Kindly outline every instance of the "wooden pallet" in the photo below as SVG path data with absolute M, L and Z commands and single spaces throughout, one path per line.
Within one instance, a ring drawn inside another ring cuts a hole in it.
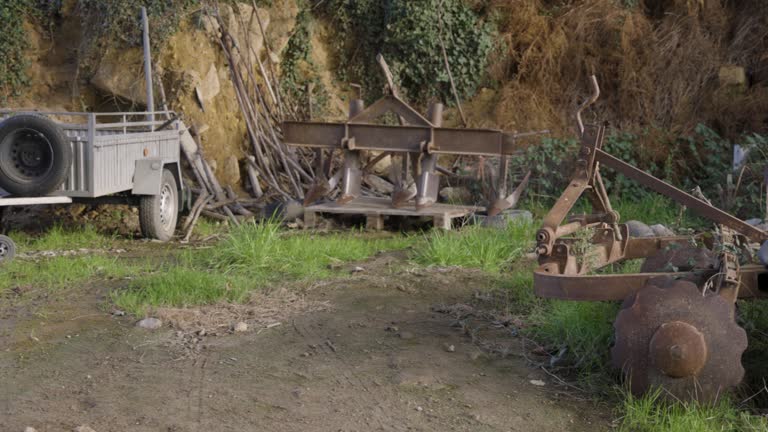
M 484 211 L 484 207 L 451 205 L 445 204 L 435 204 L 420 210 L 415 209 L 415 204 L 411 203 L 404 207 L 398 208 L 392 207 L 391 200 L 386 198 L 361 197 L 342 205 L 335 203 L 327 203 L 310 206 L 305 208 L 304 217 L 304 224 L 306 228 L 313 228 L 317 225 L 318 215 L 323 213 L 340 214 L 357 214 L 366 216 L 366 228 L 372 230 L 382 230 L 384 225 L 384 217 L 389 216 L 414 217 L 429 217 L 433 218 L 434 227 L 451 230 L 453 219 L 467 216 L 475 212 Z

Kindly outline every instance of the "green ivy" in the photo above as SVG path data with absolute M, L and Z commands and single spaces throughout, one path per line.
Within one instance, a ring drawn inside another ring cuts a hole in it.
M 379 65 L 376 61 L 376 55 L 381 53 L 387 61 L 399 85 L 412 101 L 424 102 L 431 98 L 453 101 L 452 94 L 440 44 L 441 33 L 457 90 L 463 99 L 473 95 L 485 73 L 488 56 L 492 46 L 492 28 L 461 0 L 331 0 L 323 4 L 322 12 L 332 23 L 338 37 L 333 48 L 337 59 L 337 73 L 342 81 L 359 83 L 363 85 L 367 101 L 381 96 L 385 81 Z
M 28 84 L 28 78 L 26 72 L 28 61 L 24 54 L 27 46 L 27 39 L 23 24 L 30 2 L 26 0 L 0 0 L 0 20 L 3 24 L 3 29 L 0 33 L 0 102 L 5 102 L 9 97 L 18 95 L 21 89 Z
M 91 27 L 89 36 L 94 40 L 104 38 L 122 41 L 130 46 L 140 46 L 142 42 L 142 28 L 140 24 L 140 10 L 142 6 L 147 8 L 147 12 L 150 22 L 150 36 L 154 46 L 159 46 L 177 31 L 181 19 L 186 11 L 200 4 L 200 0 L 112 0 L 108 1 L 98 0 L 79 0 L 78 6 Z
M 307 7 L 301 9 L 296 19 L 296 24 L 292 33 L 282 54 L 281 65 L 281 90 L 284 98 L 293 108 L 294 114 L 300 118 L 308 118 L 308 100 L 307 89 L 311 86 L 313 115 L 319 115 L 327 108 L 329 97 L 327 90 L 323 84 L 317 68 L 311 57 L 311 34 L 312 17 Z
M 734 185 L 738 182 L 739 173 L 732 172 L 732 150 L 734 143 L 720 137 L 717 133 L 703 125 L 698 125 L 693 135 L 681 137 L 664 144 L 668 152 L 660 159 L 641 144 L 645 138 L 642 134 L 615 132 L 605 136 L 604 149 L 610 154 L 657 177 L 688 191 L 698 186 L 714 204 L 743 218 L 760 217 L 765 210 L 765 190 L 763 186 L 763 170 L 768 159 L 768 137 L 755 134 L 743 136 L 738 143 L 744 148 L 750 150 L 750 155 L 735 197 L 730 201 L 725 201 L 723 191 L 727 187 L 729 174 Z M 516 171 L 532 170 L 531 184 L 528 195 L 547 207 L 560 195 L 567 185 L 573 172 L 578 143 L 575 139 L 544 138 L 539 144 L 529 147 L 521 158 L 515 159 Z M 656 193 L 609 169 L 602 169 L 601 173 L 610 195 L 616 200 L 639 200 Z

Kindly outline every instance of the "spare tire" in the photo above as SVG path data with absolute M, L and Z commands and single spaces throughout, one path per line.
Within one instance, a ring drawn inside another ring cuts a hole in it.
M 54 191 L 65 181 L 72 163 L 72 152 L 68 138 L 63 131 L 54 121 L 36 114 L 19 114 L 0 122 L 0 187 L 15 196 L 36 196 L 45 195 Z

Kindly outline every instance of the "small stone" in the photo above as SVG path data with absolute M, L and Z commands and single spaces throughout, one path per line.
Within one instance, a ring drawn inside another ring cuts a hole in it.
M 233 328 L 234 332 L 244 332 L 248 330 L 248 325 L 244 322 L 239 322 L 235 324 Z
M 443 347 L 446 352 L 455 352 L 455 346 L 452 344 L 445 343 L 444 345 L 443 343 Z
M 398 333 L 398 335 L 400 338 L 405 340 L 412 339 L 414 338 L 414 334 L 410 332 L 406 331 Z
M 156 318 L 145 318 L 138 322 L 137 325 L 138 327 L 146 329 L 153 330 L 161 328 L 163 324 L 162 321 Z
M 397 333 L 399 330 L 400 329 L 396 326 L 392 325 L 388 326 L 387 326 L 385 330 L 389 332 L 393 332 Z
M 544 386 L 546 385 L 544 381 L 540 380 L 531 380 L 529 381 L 532 385 L 537 386 Z
M 114 310 L 112 313 L 113 316 L 124 316 L 126 315 L 125 311 L 119 310 Z
M 485 355 L 481 352 L 477 351 L 474 351 L 470 353 L 469 352 L 468 356 L 470 360 L 475 361 L 476 361 L 483 358 L 484 356 Z
M 363 272 L 366 270 L 363 267 L 357 266 L 351 270 L 351 271 L 352 274 Z
M 626 222 L 629 232 L 630 237 L 640 238 L 647 237 L 654 237 L 655 235 L 654 231 L 650 227 L 644 223 L 636 220 L 631 220 Z
M 35 428 L 28 426 L 24 429 L 24 432 L 37 432 L 37 430 Z
M 675 234 L 674 232 L 665 226 L 661 224 L 654 224 L 649 227 L 653 232 L 655 236 L 661 237 L 670 236 L 674 236 Z
M 473 198 L 472 193 L 468 188 L 464 187 L 445 187 L 439 191 L 439 196 L 445 201 L 452 204 L 467 204 L 471 203 Z
M 500 229 L 505 229 L 509 227 L 511 223 L 531 222 L 533 220 L 533 216 L 531 212 L 526 210 L 509 209 L 501 212 L 500 214 L 493 216 L 478 217 L 478 220 L 482 226 Z
M 421 406 L 417 406 L 416 409 L 416 411 L 420 411 L 419 412 L 423 411 L 423 408 Z
M 726 86 L 742 88 L 746 87 L 747 83 L 747 77 L 745 69 L 743 67 L 735 65 L 724 65 L 719 69 L 718 76 L 721 86 Z
M 96 432 L 95 430 L 90 427 L 86 425 L 81 425 L 74 429 L 73 432 Z

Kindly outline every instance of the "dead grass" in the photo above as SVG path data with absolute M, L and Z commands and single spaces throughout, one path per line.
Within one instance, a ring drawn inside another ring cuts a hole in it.
M 252 293 L 247 301 L 241 304 L 229 302 L 192 308 L 180 308 L 160 307 L 154 311 L 155 315 L 176 329 L 185 332 L 194 331 L 198 332 L 202 330 L 207 334 L 231 332 L 233 324 L 240 322 L 246 323 L 250 329 L 262 329 L 284 324 L 286 319 L 299 314 L 329 310 L 330 304 L 325 302 L 309 300 L 297 290 L 282 287 L 271 292 L 258 292 Z
M 616 0 L 590 0 L 578 2 L 547 2 L 540 0 L 491 0 L 488 9 L 497 22 L 501 36 L 490 72 L 492 80 L 501 84 L 493 103 L 494 122 L 506 129 L 533 129 L 546 128 L 567 132 L 574 126 L 570 116 L 576 105 L 589 93 L 587 75 L 597 74 L 603 93 L 592 114 L 618 127 L 633 130 L 650 127 L 660 128 L 674 134 L 688 134 L 697 123 L 712 124 L 723 136 L 737 135 L 747 130 L 760 131 L 766 128 L 765 117 L 768 107 L 768 3 L 758 0 L 735 2 L 705 2 L 685 0 L 660 1 L 646 0 L 631 8 Z M 752 73 L 752 86 L 742 91 L 720 88 L 718 73 L 720 66 L 737 63 Z M 487 122 L 481 114 L 471 122 Z

